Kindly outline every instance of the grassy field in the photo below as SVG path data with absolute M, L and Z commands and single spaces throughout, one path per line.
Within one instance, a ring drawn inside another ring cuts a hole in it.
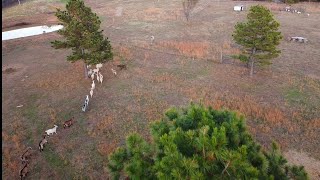
M 278 142 L 289 161 L 304 165 L 314 180 L 320 176 L 320 140 L 320 49 L 320 3 L 304 3 L 292 5 L 306 9 L 305 14 L 294 14 L 277 10 L 286 5 L 260 2 L 258 3 L 270 8 L 281 25 L 281 31 L 284 37 L 280 45 L 281 55 L 275 59 L 270 67 L 258 68 L 253 78 L 249 77 L 248 69 L 241 63 L 232 59 L 231 55 L 239 52 L 231 37 L 236 22 L 245 20 L 247 11 L 238 13 L 233 11 L 233 6 L 239 3 L 231 1 L 215 2 L 207 0 L 200 0 L 191 13 L 191 19 L 188 23 L 183 15 L 181 1 L 162 0 L 158 1 L 132 0 L 124 2 L 119 0 L 85 0 L 86 5 L 90 6 L 101 18 L 105 35 L 110 39 L 116 55 L 113 62 L 106 63 L 101 70 L 104 77 L 104 84 L 97 84 L 87 112 L 83 113 L 80 108 L 91 87 L 91 80 L 83 78 L 83 64 L 79 62 L 72 64 L 65 60 L 70 51 L 51 49 L 50 41 L 61 38 L 55 33 L 6 41 L 2 42 L 2 175 L 6 179 L 18 178 L 18 172 L 22 166 L 19 157 L 28 146 L 33 147 L 29 179 L 105 179 L 110 176 L 106 167 L 108 154 L 124 143 L 126 136 L 134 131 L 140 133 L 150 140 L 149 123 L 162 117 L 164 110 L 172 106 L 185 106 L 191 101 L 202 102 L 215 108 L 227 108 L 246 115 L 248 127 L 253 136 L 267 149 L 273 139 Z M 2 10 L 2 31 L 29 26 L 58 23 L 53 13 L 56 7 L 64 7 L 64 1 L 52 1 L 36 0 L 26 2 L 21 5 Z M 38 152 L 38 144 L 45 130 L 52 128 L 54 124 L 58 125 L 57 135 L 50 136 L 44 152 Z M 285 41 L 287 36 L 302 36 L 309 39 L 309 43 L 303 44 Z M 128 70 L 118 71 L 118 76 L 114 77 L 111 71 L 118 62 L 126 62 Z M 76 122 L 72 127 L 63 129 L 63 123 L 74 115 Z M 243 2 L 247 9 L 258 2 Z M 150 44 L 150 35 L 155 37 L 154 43 Z M 223 55 L 223 63 L 219 62 L 221 50 Z

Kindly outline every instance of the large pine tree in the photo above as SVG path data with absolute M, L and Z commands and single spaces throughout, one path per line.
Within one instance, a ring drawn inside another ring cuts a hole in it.
M 92 65 L 96 64 L 103 63 L 113 58 L 112 48 L 110 42 L 108 38 L 104 38 L 103 33 L 102 35 L 103 30 L 99 30 L 101 22 L 97 14 L 92 12 L 91 8 L 85 6 L 84 2 L 81 0 L 70 0 L 66 5 L 66 10 L 62 11 L 59 8 L 55 14 L 64 27 L 63 29 L 57 31 L 61 35 L 66 39 L 62 41 L 58 40 L 52 41 L 52 46 L 56 49 L 60 49 L 64 48 L 68 49 L 72 49 L 72 54 L 67 57 L 67 61 L 74 62 L 79 60 L 83 60 L 85 65 L 85 75 L 87 78 L 87 72 L 86 65 Z
M 246 128 L 244 117 L 236 115 L 235 112 L 214 110 L 210 107 L 206 108 L 201 105 L 191 104 L 188 108 L 182 109 L 173 108 L 167 111 L 164 118 L 159 121 L 153 122 L 151 130 L 153 139 L 152 143 L 148 143 L 137 134 L 133 134 L 127 138 L 126 145 L 115 150 L 109 157 L 108 167 L 114 178 L 118 180 L 121 174 L 127 176 L 131 179 L 220 179 L 281 179 L 285 180 L 292 179 L 309 179 L 303 167 L 289 166 L 274 143 L 271 152 L 264 151 L 260 145 L 255 142 L 249 133 Z
M 276 46 L 279 45 L 280 41 L 282 38 L 281 32 L 277 32 L 280 25 L 274 18 L 270 10 L 261 5 L 255 5 L 250 8 L 250 11 L 247 16 L 247 22 L 236 23 L 235 30 L 233 36 L 234 41 L 243 47 L 243 52 L 240 56 L 236 56 L 239 60 L 246 62 L 249 68 L 250 64 L 250 76 L 254 75 L 253 74 L 253 69 L 255 64 L 262 65 L 267 65 L 271 64 L 271 59 L 276 57 L 282 52 L 276 49 Z

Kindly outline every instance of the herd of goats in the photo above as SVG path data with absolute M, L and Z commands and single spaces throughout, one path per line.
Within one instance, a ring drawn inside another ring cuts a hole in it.
M 102 64 L 97 64 L 95 69 L 88 69 L 92 66 L 88 65 L 87 67 L 88 71 L 88 76 L 92 78 L 92 83 L 90 93 L 91 99 L 93 95 L 93 91 L 95 88 L 95 77 L 98 82 L 102 83 L 103 81 L 103 75 L 99 72 L 102 67 Z M 23 165 L 22 169 L 19 171 L 19 175 L 21 179 L 25 178 L 29 172 L 28 169 L 29 160 L 31 156 L 30 150 L 33 148 L 29 147 L 28 147 L 24 153 L 22 154 L 20 158 Z M 40 152 L 44 150 L 44 146 L 49 142 L 46 138 L 53 134 L 57 134 L 57 130 L 58 126 L 54 124 L 54 127 L 45 131 L 46 134 L 44 134 L 42 139 L 39 143 L 39 148 Z M 72 118 L 66 121 L 63 125 L 64 128 L 69 127 L 71 127 L 74 123 L 74 117 L 72 117 Z M 82 111 L 85 112 L 88 107 L 89 99 L 89 95 L 86 95 L 85 102 L 82 108 Z M 118 65 L 116 66 L 120 68 L 120 70 L 125 69 L 126 69 L 126 65 Z M 117 74 L 116 70 L 112 69 L 111 70 L 115 77 Z

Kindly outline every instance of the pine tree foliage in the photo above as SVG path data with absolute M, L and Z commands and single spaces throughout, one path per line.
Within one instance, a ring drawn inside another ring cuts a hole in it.
M 103 63 L 109 60 L 113 57 L 111 45 L 107 37 L 106 40 L 102 34 L 103 30 L 99 30 L 101 22 L 97 14 L 92 12 L 91 8 L 85 6 L 84 2 L 81 0 L 70 0 L 66 5 L 66 10 L 64 11 L 57 9 L 57 12 L 55 14 L 64 27 L 64 28 L 56 31 L 66 39 L 62 41 L 56 40 L 52 42 L 52 47 L 59 49 L 72 49 L 72 54 L 67 57 L 67 61 L 74 62 L 79 60 L 83 60 L 87 64 L 93 64 Z
M 236 58 L 251 65 L 252 70 L 253 72 L 253 64 L 264 65 L 270 65 L 272 58 L 278 57 L 281 52 L 280 50 L 277 50 L 276 46 L 279 45 L 280 41 L 282 38 L 281 32 L 278 31 L 280 25 L 274 18 L 270 10 L 261 5 L 256 5 L 251 7 L 249 12 L 247 16 L 247 22 L 243 22 L 235 24 L 235 30 L 233 34 L 233 38 L 235 42 L 243 47 L 243 50 L 241 55 Z
M 215 110 L 210 107 L 206 108 L 201 105 L 196 104 L 192 104 L 187 108 L 180 109 L 172 108 L 165 113 L 165 117 L 160 120 L 153 123 L 151 127 L 151 132 L 153 139 L 153 143 L 148 143 L 141 138 L 138 134 L 134 134 L 128 137 L 124 147 L 120 147 L 109 156 L 109 160 L 108 167 L 114 179 L 119 179 L 120 175 L 128 176 L 131 179 L 239 179 L 308 179 L 307 175 L 303 167 L 292 166 L 288 166 L 275 143 L 273 145 L 271 152 L 264 151 L 253 139 L 246 129 L 245 120 L 243 116 L 238 116 L 235 112 Z

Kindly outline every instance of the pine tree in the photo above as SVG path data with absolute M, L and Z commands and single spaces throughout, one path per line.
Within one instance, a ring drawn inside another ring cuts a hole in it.
M 256 143 L 246 129 L 245 120 L 243 116 L 238 116 L 235 112 L 215 110 L 210 107 L 206 108 L 201 105 L 192 104 L 187 108 L 179 109 L 175 108 L 169 109 L 161 120 L 153 123 L 151 127 L 151 132 L 153 139 L 152 143 L 148 143 L 137 134 L 130 135 L 127 139 L 126 145 L 115 150 L 109 157 L 108 167 L 114 179 L 119 179 L 121 174 L 127 176 L 131 179 L 220 179 L 309 179 L 303 167 L 289 166 L 286 161 L 281 155 L 278 147 L 274 144 L 271 152 L 264 151 L 260 145 Z
M 63 29 L 57 31 L 61 35 L 66 39 L 63 41 L 56 40 L 52 42 L 52 46 L 56 49 L 72 49 L 72 54 L 67 57 L 67 60 L 71 62 L 75 62 L 79 60 L 83 60 L 85 68 L 85 75 L 87 78 L 87 72 L 86 65 L 92 65 L 96 64 L 103 63 L 113 58 L 112 48 L 110 43 L 106 37 L 106 40 L 102 34 L 103 30 L 99 30 L 101 22 L 97 14 L 92 12 L 91 8 L 85 6 L 84 2 L 81 0 L 70 0 L 66 5 L 66 10 L 64 11 L 57 9 L 57 12 L 55 14 L 64 27 Z
M 280 25 L 274 18 L 270 10 L 260 5 L 255 5 L 250 8 L 250 11 L 247 16 L 247 22 L 243 22 L 235 24 L 235 30 L 233 36 L 235 42 L 243 47 L 242 55 L 236 57 L 240 60 L 247 63 L 248 68 L 250 64 L 250 76 L 252 77 L 253 73 L 253 69 L 255 64 L 262 65 L 271 65 L 271 59 L 276 57 L 282 52 L 276 49 L 276 46 L 279 45 L 280 41 L 282 38 L 281 32 L 277 32 Z

